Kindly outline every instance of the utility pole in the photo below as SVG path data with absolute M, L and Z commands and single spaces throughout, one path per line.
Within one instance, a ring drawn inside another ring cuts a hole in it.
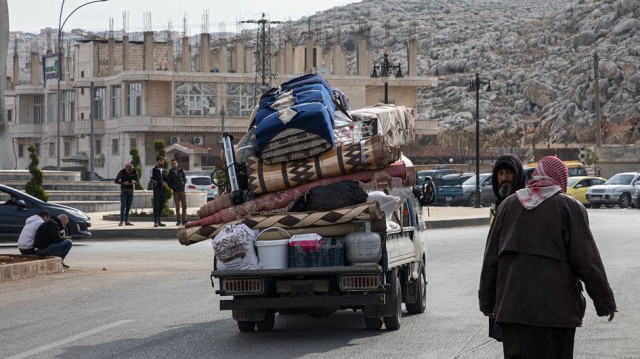
M 256 52 L 257 52 L 256 67 L 256 75 L 261 77 L 261 86 L 267 86 L 276 75 L 275 71 L 272 70 L 271 62 L 272 58 L 271 49 L 272 42 L 271 41 L 271 24 L 281 24 L 283 21 L 274 21 L 267 19 L 265 14 L 263 12 L 261 20 L 252 20 L 240 21 L 240 23 L 249 23 L 258 24 Z
M 601 119 L 600 106 L 599 83 L 599 74 L 598 72 L 599 58 L 596 50 L 593 55 L 594 69 L 594 101 L 596 114 L 595 112 L 596 119 L 595 117 L 596 125 L 596 147 L 601 147 Z

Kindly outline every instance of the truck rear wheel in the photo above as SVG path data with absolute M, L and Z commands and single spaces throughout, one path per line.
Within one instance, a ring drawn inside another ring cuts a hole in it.
M 239 321 L 237 322 L 239 330 L 242 332 L 253 332 L 256 325 L 256 322 L 252 321 Z
M 417 293 L 418 298 L 415 303 L 407 303 L 406 306 L 408 313 L 413 314 L 419 314 L 423 313 L 426 309 L 427 295 L 425 281 L 424 272 L 424 268 L 420 272 L 419 277 L 411 285 L 413 288 L 413 292 Z
M 273 329 L 275 322 L 275 313 L 276 312 L 268 310 L 266 314 L 265 319 L 261 321 L 258 321 L 255 323 L 258 331 L 261 332 L 271 331 Z
M 380 317 L 370 318 L 365 317 L 365 324 L 367 329 L 370 330 L 380 330 L 382 326 L 383 322 L 381 318 Z
M 402 295 L 401 290 L 400 281 L 398 277 L 398 270 L 394 269 L 389 275 L 390 291 L 391 294 L 389 298 L 392 309 L 392 315 L 388 317 L 384 317 L 383 319 L 387 330 L 397 330 L 401 327 L 402 311 Z

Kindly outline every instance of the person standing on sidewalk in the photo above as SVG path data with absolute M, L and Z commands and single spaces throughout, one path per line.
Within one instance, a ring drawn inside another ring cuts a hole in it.
M 66 230 L 69 220 L 65 214 L 61 214 L 48 220 L 41 225 L 36 232 L 34 243 L 35 254 L 39 256 L 55 256 L 60 257 L 64 260 L 73 245 L 72 241 L 65 236 Z M 68 269 L 69 267 L 63 261 L 63 268 Z
M 154 223 L 154 227 L 160 226 L 164 228 L 165 224 L 161 223 L 161 218 L 163 210 L 165 198 L 165 188 L 164 188 L 167 184 L 167 180 L 166 176 L 164 172 L 164 159 L 161 155 L 156 158 L 158 164 L 152 169 L 152 173 L 151 178 L 153 185 L 153 205 Z
M 124 168 L 125 169 L 120 170 L 115 179 L 115 183 L 121 185 L 121 190 L 120 199 L 121 203 L 120 210 L 120 219 L 119 226 L 128 225 L 133 225 L 129 221 L 129 214 L 133 200 L 135 184 L 139 182 L 139 178 L 137 172 L 131 163 L 127 163 Z
M 525 176 L 523 167 L 519 158 L 512 154 L 504 154 L 499 157 L 494 165 L 492 172 L 492 186 L 496 201 L 491 207 L 490 211 L 491 223 L 495 215 L 498 207 L 508 196 L 525 187 Z
M 586 301 L 582 293 L 582 282 L 593 301 L 598 316 L 608 316 L 611 322 L 617 311 L 614 294 L 609 284 L 599 252 L 589 227 L 588 216 L 584 206 L 574 198 L 566 195 L 568 170 L 561 160 L 553 156 L 547 156 L 540 160 L 527 187 L 506 198 L 498 208 L 494 222 L 490 228 L 485 250 L 478 295 L 480 311 L 486 316 L 495 318 L 501 326 L 504 358 L 573 358 L 575 328 L 581 326 L 586 307 Z
M 185 190 L 186 176 L 182 168 L 178 166 L 178 163 L 176 159 L 172 159 L 170 163 L 171 167 L 168 174 L 168 186 L 172 189 L 177 221 L 175 226 L 184 225 L 187 223 L 186 218 L 186 214 L 187 206 Z M 182 216 L 180 210 L 181 206 L 182 208 Z
M 20 234 L 18 241 L 18 248 L 21 254 L 26 255 L 35 255 L 34 244 L 35 236 L 38 229 L 41 225 L 50 219 L 49 211 L 43 210 L 37 215 L 30 216 L 26 221 L 24 226 Z

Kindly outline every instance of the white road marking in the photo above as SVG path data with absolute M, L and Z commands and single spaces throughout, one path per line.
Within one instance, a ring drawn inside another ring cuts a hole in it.
M 64 345 L 83 338 L 88 337 L 103 331 L 108 330 L 121 325 L 133 322 L 133 320 L 122 320 L 116 322 L 92 329 L 76 335 L 37 348 L 12 356 L 6 359 L 21 359 Z

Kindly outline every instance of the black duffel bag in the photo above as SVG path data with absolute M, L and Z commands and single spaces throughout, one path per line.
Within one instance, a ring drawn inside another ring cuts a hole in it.
M 368 197 L 367 193 L 362 189 L 357 181 L 345 181 L 321 187 L 315 187 L 308 192 L 305 197 L 306 207 L 312 211 L 326 211 L 359 204 L 366 202 Z

